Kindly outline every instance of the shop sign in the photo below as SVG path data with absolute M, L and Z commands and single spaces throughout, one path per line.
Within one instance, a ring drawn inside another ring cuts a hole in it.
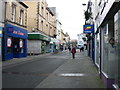
M 19 44 L 21 49 L 22 47 L 23 49 L 23 40 L 20 40 Z
M 7 40 L 7 47 L 12 47 L 12 40 L 13 39 L 9 38 Z
M 23 35 L 25 34 L 20 31 L 13 30 L 13 28 L 9 28 L 8 31 L 10 33 L 16 34 L 18 35 L 25 36 Z
M 49 39 L 48 38 L 43 36 L 43 39 L 49 41 Z
M 94 29 L 94 25 L 83 25 L 83 33 L 93 33 Z
M 48 41 L 50 41 L 50 38 L 47 37 L 42 35 L 42 39 Z
M 2 37 L 2 27 L 0 27 L 0 37 Z

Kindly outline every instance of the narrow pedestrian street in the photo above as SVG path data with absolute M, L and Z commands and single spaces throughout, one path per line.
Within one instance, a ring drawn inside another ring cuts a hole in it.
M 79 52 L 79 50 L 78 49 L 75 58 L 76 59 L 72 59 L 72 54 L 67 51 L 60 52 L 57 54 L 50 54 L 35 56 L 29 56 L 26 58 L 22 58 L 3 62 L 3 68 L 2 73 L 3 71 L 2 77 L 3 85 L 2 83 L 3 88 L 104 88 L 104 86 L 102 81 L 99 76 L 98 72 L 95 66 L 92 62 L 92 61 L 89 57 L 85 56 L 84 52 Z M 12 63 L 13 62 L 15 63 Z

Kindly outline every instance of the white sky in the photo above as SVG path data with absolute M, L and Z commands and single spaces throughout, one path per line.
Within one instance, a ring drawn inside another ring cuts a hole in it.
M 88 0 L 47 0 L 47 3 L 49 7 L 56 7 L 57 11 L 59 15 L 58 14 L 59 20 L 62 24 L 62 28 L 64 32 L 68 32 L 69 36 L 70 34 L 71 39 L 77 39 L 77 34 L 83 33 L 83 25 L 85 20 L 84 19 L 84 10 L 86 10 L 86 6 L 81 5 L 84 3 L 86 3 L 87 5 Z

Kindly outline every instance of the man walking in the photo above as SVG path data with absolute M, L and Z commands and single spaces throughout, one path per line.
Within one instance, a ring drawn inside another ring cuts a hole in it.
M 75 59 L 75 55 L 76 51 L 75 46 L 74 48 L 73 46 L 71 51 L 73 59 Z
M 82 45 L 80 45 L 80 53 L 82 51 L 83 53 L 84 49 L 84 46 Z
M 71 52 L 71 48 L 72 47 L 68 46 L 69 52 Z

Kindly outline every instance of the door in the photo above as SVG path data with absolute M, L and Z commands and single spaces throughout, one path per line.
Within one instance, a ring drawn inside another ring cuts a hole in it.
M 13 57 L 18 57 L 18 55 L 20 50 L 19 49 L 19 40 L 20 42 L 19 38 L 13 38 Z

